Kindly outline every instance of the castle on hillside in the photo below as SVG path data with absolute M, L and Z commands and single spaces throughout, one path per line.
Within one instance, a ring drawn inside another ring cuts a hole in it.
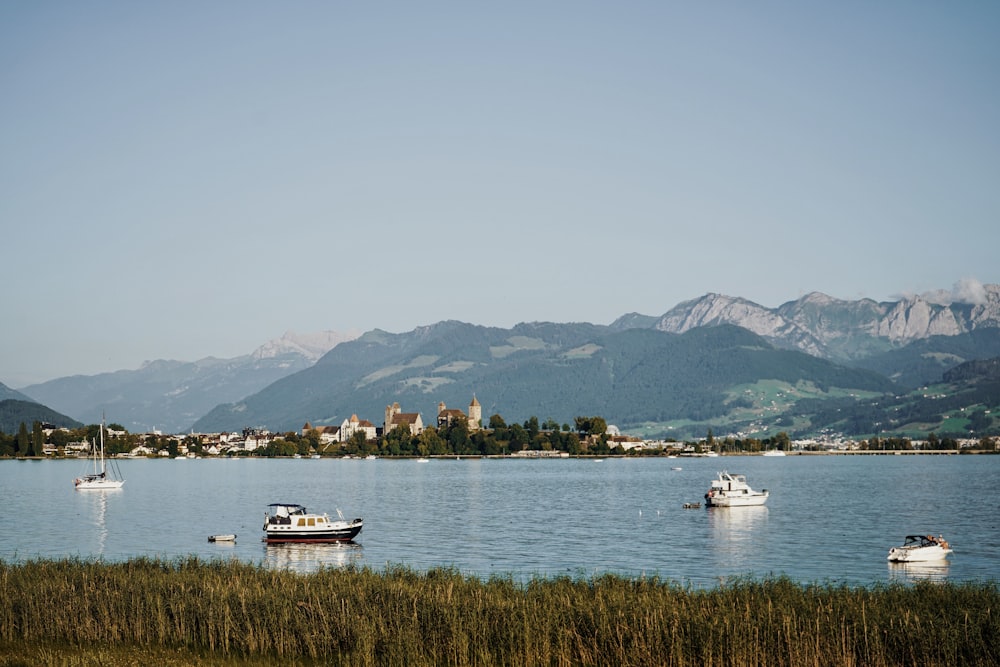
M 482 428 L 482 423 L 481 406 L 474 394 L 468 410 L 468 414 L 463 413 L 460 409 L 448 409 L 443 401 L 438 403 L 437 426 L 440 428 L 451 424 L 454 419 L 461 418 L 466 419 L 469 431 L 475 431 Z

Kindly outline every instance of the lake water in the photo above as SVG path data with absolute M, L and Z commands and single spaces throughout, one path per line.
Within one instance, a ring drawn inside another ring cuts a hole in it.
M 421 570 L 445 565 L 476 576 L 511 575 L 519 579 L 535 576 L 652 575 L 697 587 L 712 586 L 731 576 L 786 575 L 796 581 L 858 585 L 925 578 L 955 581 L 1000 579 L 1000 456 L 905 456 L 816 456 L 590 460 L 444 459 L 423 463 L 412 460 L 267 460 L 125 460 L 118 463 L 128 482 L 117 491 L 76 491 L 71 481 L 87 467 L 83 460 L 0 462 L 0 498 L 5 516 L 0 560 L 75 556 L 116 561 L 135 556 L 229 558 L 304 571 L 351 564 L 379 569 L 398 564 Z M 355 545 L 264 545 L 261 540 L 264 512 L 271 502 L 300 503 L 315 511 L 364 517 L 365 526 Z M 721 470 L 746 474 L 751 486 L 772 492 L 765 507 L 682 509 L 685 502 L 701 502 L 711 480 Z M 911 533 L 943 534 L 955 551 L 944 566 L 889 565 L 887 550 Z M 236 532 L 237 543 L 208 543 L 208 535 Z

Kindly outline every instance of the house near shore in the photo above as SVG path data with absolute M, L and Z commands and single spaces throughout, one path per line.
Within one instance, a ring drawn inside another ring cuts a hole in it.
M 375 440 L 377 436 L 377 428 L 369 420 L 360 420 L 356 414 L 352 414 L 351 419 L 345 419 L 339 428 L 339 436 L 340 442 L 348 442 L 355 434 L 360 432 L 364 434 L 366 440 Z

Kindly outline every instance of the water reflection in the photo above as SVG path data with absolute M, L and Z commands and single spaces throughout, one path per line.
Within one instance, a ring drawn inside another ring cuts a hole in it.
M 888 562 L 889 576 L 891 580 L 910 583 L 920 580 L 931 581 L 946 581 L 949 569 L 949 561 L 945 560 L 938 561 L 918 562 L 913 563 L 905 562 Z
M 709 524 L 716 539 L 735 541 L 749 539 L 751 532 L 762 527 L 767 519 L 769 509 L 765 506 L 750 506 L 746 507 L 710 507 L 706 509 Z
M 712 546 L 711 551 L 719 568 L 740 570 L 753 567 L 758 561 L 755 551 L 756 543 L 751 539 L 756 531 L 763 530 L 766 526 L 768 515 L 767 506 L 750 506 L 748 507 L 711 507 L 706 509 L 711 534 Z
M 264 545 L 265 552 L 264 563 L 270 566 L 305 573 L 313 572 L 322 567 L 341 568 L 361 561 L 363 554 L 362 545 L 354 542 L 342 543 L 285 543 Z
M 97 555 L 104 555 L 108 535 L 107 518 L 107 512 L 110 496 L 119 495 L 122 491 L 121 487 L 113 489 L 89 489 L 81 493 L 88 512 L 93 535 L 97 540 L 95 551 Z

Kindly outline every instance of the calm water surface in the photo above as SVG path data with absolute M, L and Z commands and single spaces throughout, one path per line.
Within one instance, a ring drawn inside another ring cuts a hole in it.
M 84 461 L 0 461 L 0 499 L 6 516 L 0 560 L 73 556 L 120 560 L 135 556 L 229 558 L 304 571 L 349 564 L 379 569 L 400 564 L 421 570 L 446 565 L 477 576 L 591 576 L 609 572 L 630 575 L 655 575 L 695 587 L 712 586 L 731 576 L 787 575 L 796 581 L 861 585 L 920 578 L 970 582 L 1000 578 L 1000 456 L 793 456 L 768 458 L 551 460 L 445 459 L 422 463 L 412 460 L 128 460 L 119 462 L 127 483 L 117 491 L 76 491 L 71 479 L 83 472 Z M 355 545 L 264 545 L 261 541 L 264 512 L 271 502 L 302 503 L 312 510 L 364 517 L 365 526 Z M 682 509 L 684 502 L 700 502 L 712 478 L 722 469 L 747 475 L 751 486 L 772 491 L 765 507 Z M 944 566 L 888 565 L 886 552 L 910 533 L 944 534 L 956 551 Z M 208 534 L 237 533 L 236 544 L 208 543 Z

